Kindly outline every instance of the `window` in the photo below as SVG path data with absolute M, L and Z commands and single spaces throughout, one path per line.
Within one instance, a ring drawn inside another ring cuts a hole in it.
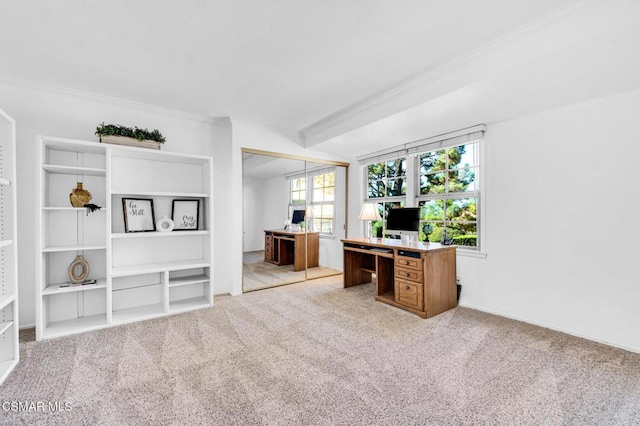
M 369 201 L 377 201 L 378 210 L 382 220 L 378 221 L 372 222 L 372 235 L 383 236 L 385 228 L 387 213 L 391 208 L 405 207 L 407 188 L 407 157 L 399 157 L 397 158 L 370 164 L 366 167 L 367 173 L 367 186 L 368 188 L 367 197 Z
M 305 223 L 309 230 L 319 232 L 322 234 L 333 235 L 334 231 L 334 225 L 335 209 L 334 205 L 335 199 L 335 169 L 325 169 L 313 172 L 309 172 L 306 177 L 290 178 L 290 194 L 289 211 L 291 216 L 293 210 L 303 208 L 306 206 Z M 307 194 L 311 195 L 307 199 Z
M 418 204 L 421 208 L 420 241 L 440 242 L 443 237 L 452 238 L 455 245 L 476 247 L 478 226 L 477 217 L 478 193 L 478 158 L 479 142 L 470 143 L 422 153 L 417 157 L 418 165 L 418 180 L 419 184 L 417 200 Z
M 419 235 L 419 241 L 441 242 L 443 238 L 451 238 L 453 244 L 478 249 L 479 244 L 480 164 L 480 144 L 484 136 L 485 126 L 481 125 L 448 134 L 421 140 L 358 158 L 364 170 L 365 190 L 365 201 L 378 203 L 378 207 L 382 220 L 372 224 L 372 235 L 383 235 L 386 221 L 386 214 L 391 207 L 421 207 L 421 217 Z
M 404 157 L 368 165 L 368 198 L 385 198 L 406 195 L 406 177 L 407 159 Z

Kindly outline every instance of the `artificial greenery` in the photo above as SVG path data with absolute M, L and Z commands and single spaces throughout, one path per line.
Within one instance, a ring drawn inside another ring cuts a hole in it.
M 137 127 L 132 128 L 120 125 L 106 124 L 103 123 L 97 126 L 95 134 L 99 136 L 120 136 L 134 138 L 139 141 L 150 140 L 155 141 L 163 144 L 167 139 L 156 129 L 150 131 L 147 129 L 141 129 Z

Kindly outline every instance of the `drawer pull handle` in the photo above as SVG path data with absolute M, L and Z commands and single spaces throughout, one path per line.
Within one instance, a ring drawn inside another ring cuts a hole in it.
M 410 288 L 407 284 L 405 287 L 405 290 L 409 290 Z

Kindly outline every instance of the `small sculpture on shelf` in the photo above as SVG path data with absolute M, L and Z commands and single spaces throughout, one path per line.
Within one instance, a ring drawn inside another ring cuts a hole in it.
M 161 219 L 156 222 L 157 230 L 161 232 L 172 232 L 175 226 L 174 222 L 166 215 L 164 215 Z
M 76 284 L 84 282 L 88 278 L 90 268 L 88 263 L 82 255 L 77 255 L 73 262 L 69 266 L 68 270 L 68 274 L 72 283 Z
M 83 188 L 83 182 L 77 182 L 77 188 L 73 189 L 69 196 L 71 203 L 73 207 L 82 207 L 89 202 L 92 198 L 91 193 Z

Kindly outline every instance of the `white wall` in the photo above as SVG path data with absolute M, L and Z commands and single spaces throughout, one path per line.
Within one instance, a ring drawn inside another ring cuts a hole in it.
M 35 137 L 40 134 L 87 140 L 98 140 L 94 133 L 96 126 L 103 121 L 160 130 L 167 138 L 167 143 L 161 148 L 167 151 L 213 155 L 215 170 L 214 180 L 215 250 L 214 280 L 217 294 L 230 292 L 225 275 L 226 271 L 218 260 L 226 249 L 226 244 L 218 236 L 226 237 L 229 209 L 225 207 L 228 194 L 229 159 L 231 154 L 231 144 L 230 123 L 228 119 L 209 119 L 112 99 L 58 91 L 42 90 L 36 87 L 22 87 L 0 84 L 0 107 L 16 119 L 17 131 L 17 159 L 19 272 L 19 291 L 20 327 L 32 326 L 35 322 L 35 277 L 33 265 L 37 258 L 36 236 L 34 230 L 38 213 L 34 208 L 34 198 L 38 196 L 36 183 L 38 174 L 36 161 L 38 145 Z
M 256 178 L 244 177 L 243 188 L 243 251 L 250 252 L 264 249 L 264 225 L 263 204 L 264 204 L 262 187 L 264 186 L 262 181 Z
M 483 200 L 485 204 L 485 235 L 483 249 L 487 254 L 486 260 L 458 256 L 458 275 L 462 277 L 463 290 L 461 304 L 640 352 L 638 301 L 640 297 L 640 235 L 636 225 L 640 204 L 637 165 L 640 154 L 638 139 L 637 117 L 640 110 L 640 91 L 633 91 L 489 126 L 486 135 L 486 181 L 483 186 Z

